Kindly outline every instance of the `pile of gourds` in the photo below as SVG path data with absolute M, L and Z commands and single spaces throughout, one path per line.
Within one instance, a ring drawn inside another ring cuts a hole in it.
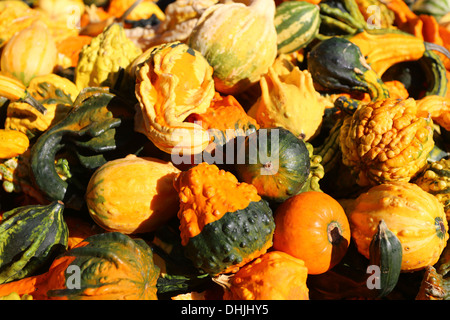
M 449 242 L 450 180 L 450 1 L 437 0 L 290 0 L 137 0 L 60 0 L 0 1 L 0 276 L 0 299 L 60 300 L 65 299 L 281 300 L 332 299 L 450 300 L 450 249 Z

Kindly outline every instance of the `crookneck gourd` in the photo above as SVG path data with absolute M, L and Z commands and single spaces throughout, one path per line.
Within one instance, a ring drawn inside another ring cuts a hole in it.
M 205 10 L 201 16 L 187 41 L 188 45 L 202 54 L 214 69 L 214 78 L 216 90 L 224 94 L 236 94 L 245 90 L 258 81 L 272 64 L 277 54 L 277 34 L 274 23 L 275 7 L 274 1 L 260 0 L 249 0 L 247 5 L 242 2 L 227 2 L 214 5 Z
M 125 157 L 109 161 L 96 170 L 90 179 L 86 193 L 86 202 L 90 215 L 96 223 L 106 230 L 121 232 L 127 234 L 152 232 L 177 214 L 179 206 L 178 194 L 173 186 L 173 180 L 179 170 L 170 163 L 155 158 L 139 157 L 132 154 Z
M 48 74 L 50 75 L 38 76 L 32 79 L 27 89 L 30 95 L 47 109 L 44 115 L 30 105 L 24 102 L 12 102 L 8 105 L 7 116 L 5 122 L 5 128 L 14 129 L 26 134 L 32 139 L 48 129 L 54 124 L 62 120 L 72 107 L 73 102 L 78 95 L 79 91 L 74 83 L 68 79 L 54 74 Z
M 220 169 L 214 164 L 201 163 L 194 167 L 179 174 L 173 184 L 179 195 L 180 203 L 179 213 L 181 242 L 185 249 L 185 254 L 197 268 L 210 275 L 216 275 L 221 273 L 236 272 L 239 268 L 267 251 L 272 245 L 272 239 L 275 226 L 271 209 L 266 201 L 259 196 L 255 187 L 246 183 L 240 183 L 234 175 L 229 172 Z
M 353 115 L 345 118 L 339 134 L 339 143 L 342 153 L 342 162 L 350 168 L 360 186 L 373 185 L 393 181 L 409 181 L 424 169 L 427 163 L 427 158 L 434 145 L 432 121 L 417 115 L 416 101 L 411 98 L 400 100 L 388 98 L 379 100 L 360 106 Z
M 114 89 L 120 85 L 120 79 L 123 75 L 123 70 L 138 56 L 142 53 L 141 49 L 125 36 L 124 27 L 118 23 L 113 23 L 100 34 L 96 37 L 92 39 L 89 45 L 83 47 L 79 55 L 79 60 L 75 70 L 75 82 L 80 91 L 85 87 L 108 86 Z
M 354 203 L 348 210 L 348 215 L 353 239 L 360 253 L 369 258 L 370 244 L 380 221 L 384 221 L 388 229 L 397 236 L 403 247 L 401 270 L 406 271 L 420 270 L 437 262 L 449 238 L 447 221 L 442 203 L 433 195 L 425 191 L 415 184 L 407 182 L 392 182 L 382 184 L 372 187 L 366 192 L 357 197 Z
M 281 127 L 290 131 L 295 135 L 307 141 L 316 136 L 320 129 L 325 109 L 325 105 L 320 102 L 319 97 L 319 93 L 315 90 L 312 76 L 308 70 L 301 70 L 282 55 L 278 57 L 265 75 L 260 79 L 261 95 L 248 112 L 258 123 L 262 128 Z
M 0 283 L 5 283 L 31 276 L 46 270 L 57 255 L 61 253 L 66 249 L 68 240 L 68 229 L 63 217 L 64 204 L 59 201 L 55 201 L 48 205 L 31 205 L 18 207 L 3 214 L 0 224 Z
M 27 294 L 32 295 L 34 300 L 157 300 L 156 283 L 159 273 L 159 269 L 153 262 L 153 254 L 151 249 L 143 239 L 133 239 L 126 235 L 118 232 L 108 232 L 90 236 L 73 248 L 58 256 L 45 273 L 5 284 L 0 285 L 0 296 L 15 292 L 20 295 Z
M 133 114 L 127 101 L 111 93 L 105 88 L 85 88 L 77 97 L 70 112 L 59 122 L 43 133 L 32 146 L 30 158 L 31 176 L 36 186 L 48 200 L 63 200 L 67 206 L 73 205 L 84 198 L 85 188 L 93 171 L 111 159 L 123 157 L 138 150 L 146 137 L 134 132 Z M 71 179 L 64 180 L 59 176 L 54 163 L 60 156 L 64 156 L 68 159 L 70 167 L 74 170 Z M 69 201 L 72 197 L 74 201 Z
M 144 134 L 160 149 L 168 153 L 184 154 L 188 155 L 201 152 L 209 145 L 209 137 L 207 131 L 197 124 L 183 121 L 192 113 L 204 113 L 208 108 L 215 94 L 214 83 L 212 76 L 213 70 L 205 58 L 199 52 L 180 42 L 174 42 L 160 45 L 154 48 L 149 55 L 148 59 L 140 65 L 136 72 L 136 96 L 139 102 L 135 118 L 135 130 Z

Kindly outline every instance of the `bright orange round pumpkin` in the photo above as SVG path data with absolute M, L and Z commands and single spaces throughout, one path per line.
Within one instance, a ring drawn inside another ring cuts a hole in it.
M 316 191 L 308 191 L 289 198 L 278 207 L 275 213 L 275 229 L 273 241 L 273 249 L 285 252 L 304 261 L 309 274 L 320 274 L 326 272 L 337 264 L 343 257 L 347 251 L 351 237 L 349 223 L 343 208 L 335 199 L 325 193 Z

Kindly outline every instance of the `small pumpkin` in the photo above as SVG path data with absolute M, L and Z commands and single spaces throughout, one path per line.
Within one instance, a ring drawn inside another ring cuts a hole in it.
M 30 143 L 28 137 L 24 133 L 14 130 L 0 129 L 0 159 L 7 159 L 12 158 L 24 153 L 28 148 Z
M 210 7 L 203 13 L 189 37 L 187 44 L 194 49 L 200 52 L 214 69 L 214 79 L 216 90 L 224 94 L 236 94 L 245 90 L 258 81 L 273 63 L 277 53 L 277 35 L 274 23 L 275 5 L 274 1 L 260 0 L 250 0 L 248 4 L 233 2 L 219 3 Z
M 97 224 L 106 230 L 120 232 L 127 234 L 151 232 L 177 215 L 179 204 L 178 195 L 173 186 L 173 180 L 180 171 L 169 162 L 165 162 L 154 158 L 145 158 L 129 155 L 125 157 L 109 161 L 97 169 L 91 177 L 86 192 L 86 201 L 90 215 Z
M 369 258 L 369 251 L 370 243 L 377 229 L 379 222 L 383 219 L 388 228 L 397 236 L 403 247 L 401 271 L 412 271 L 419 270 L 436 263 L 446 244 L 448 237 L 448 225 L 442 203 L 433 195 L 425 191 L 415 184 L 407 182 L 392 182 L 375 186 L 357 197 L 354 204 L 349 208 L 347 214 L 349 219 L 352 236 L 360 253 Z
M 226 280 L 222 280 L 220 275 L 216 281 L 226 286 L 223 300 L 309 300 L 309 291 L 306 280 L 307 280 L 308 272 L 304 262 L 284 252 L 278 251 L 270 251 L 257 258 L 248 264 L 239 269 L 239 271 Z
M 329 270 L 339 263 L 346 253 L 350 243 L 350 229 L 349 222 L 342 206 L 333 198 L 326 193 L 315 191 L 310 191 L 301 193 L 290 198 L 284 202 L 276 209 L 274 217 L 276 226 L 273 238 L 273 249 L 285 252 L 295 257 L 304 261 L 309 274 L 322 274 Z
M 211 275 L 236 272 L 240 267 L 266 252 L 272 245 L 273 231 L 275 227 L 271 207 L 258 195 L 255 187 L 246 183 L 240 183 L 234 175 L 229 172 L 219 169 L 216 165 L 203 162 L 188 170 L 180 172 L 173 183 L 179 195 L 180 203 L 179 213 L 181 243 L 185 249 L 185 254 L 199 270 Z
M 12 75 L 21 81 L 26 87 L 35 76 L 51 74 L 55 65 L 57 57 L 57 52 L 56 43 L 50 31 L 45 23 L 37 19 L 27 28 L 17 33 L 10 39 L 2 50 L 1 59 L 1 70 Z

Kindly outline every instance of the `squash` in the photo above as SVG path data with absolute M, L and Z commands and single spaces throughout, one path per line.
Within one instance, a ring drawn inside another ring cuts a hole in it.
M 208 8 L 202 15 L 193 29 L 187 42 L 188 45 L 202 54 L 213 68 L 214 72 L 213 76 L 216 90 L 223 94 L 236 94 L 242 92 L 257 82 L 273 63 L 277 54 L 277 34 L 274 23 L 275 7 L 274 1 L 260 0 L 251 0 L 247 4 L 235 2 L 219 3 Z
M 93 171 L 105 163 L 110 159 L 123 157 L 141 148 L 145 137 L 134 132 L 133 113 L 130 112 L 130 102 L 111 93 L 105 88 L 86 88 L 77 96 L 69 113 L 60 121 L 40 135 L 31 148 L 30 161 L 30 175 L 36 187 L 48 201 L 61 200 L 68 206 L 80 207 L 84 202 L 84 197 L 89 178 Z M 69 164 L 76 168 L 78 174 L 70 179 L 64 180 L 59 176 L 55 166 L 57 158 L 66 152 Z
M 270 251 L 257 258 L 248 264 L 244 266 L 235 274 L 226 279 L 227 275 L 217 277 L 216 281 L 225 286 L 224 300 L 309 300 L 309 292 L 306 281 L 308 274 L 307 269 L 303 261 L 280 251 Z
M 417 100 L 417 112 L 418 116 L 426 118 L 432 118 L 433 122 L 437 124 L 446 130 L 450 132 L 450 106 L 448 98 L 437 95 L 429 95 Z
M 425 191 L 415 184 L 407 182 L 392 182 L 378 185 L 371 188 L 357 197 L 354 204 L 349 208 L 347 214 L 349 219 L 352 237 L 360 253 L 369 258 L 370 243 L 381 220 L 385 222 L 387 227 L 397 236 L 403 247 L 401 271 L 413 271 L 420 270 L 437 262 L 444 248 L 449 237 L 448 230 L 448 225 L 442 203 L 433 195 Z
M 180 171 L 169 162 L 165 162 L 155 158 L 143 158 L 133 155 L 129 155 L 124 158 L 116 159 L 106 163 L 96 170 L 90 179 L 86 193 L 86 201 L 90 216 L 99 226 L 108 231 L 114 231 L 128 234 L 152 232 L 175 216 L 179 208 L 179 202 L 178 195 L 173 186 L 173 179 Z
M 310 161 L 309 152 L 303 140 L 298 138 L 288 130 L 281 128 L 271 128 L 269 129 L 260 129 L 246 137 L 244 142 L 238 146 L 237 159 L 235 166 L 238 179 L 254 186 L 261 197 L 269 201 L 282 202 L 288 198 L 297 194 L 302 188 L 309 176 L 310 172 Z
M 332 37 L 320 42 L 312 48 L 307 57 L 307 67 L 314 81 L 326 90 L 331 90 L 349 93 L 368 93 L 372 100 L 389 97 L 389 92 L 379 76 L 371 67 L 366 60 L 364 54 L 357 45 L 344 38 L 338 37 Z
M 400 275 L 402 262 L 402 246 L 397 236 L 388 229 L 384 221 L 380 220 L 377 229 L 377 231 L 373 237 L 369 246 L 369 266 L 379 266 L 379 288 L 375 287 L 377 292 L 376 297 L 379 298 L 386 296 L 392 291 L 397 284 Z
M 60 41 L 56 44 L 58 52 L 58 60 L 57 65 L 63 68 L 74 68 L 78 65 L 79 59 L 79 55 L 82 49 L 85 45 L 89 45 L 91 42 L 93 37 L 86 35 L 74 35 L 66 38 Z
M 261 77 L 260 82 L 261 94 L 248 112 L 258 123 L 263 128 L 282 127 L 290 131 L 298 137 L 308 141 L 314 138 L 319 132 L 321 127 L 325 106 L 319 99 L 319 94 L 315 89 L 313 79 L 308 70 L 302 70 L 289 61 L 285 55 L 281 55 L 275 61 L 266 74 Z
M 439 201 L 443 204 L 446 215 L 448 221 L 450 221 L 450 194 L 449 190 L 450 186 L 450 159 L 443 158 L 441 160 L 429 163 L 426 169 L 414 182 L 416 184 L 424 190 L 436 196 Z
M 414 300 L 446 300 L 448 296 L 448 290 L 445 284 L 446 281 L 441 274 L 439 274 L 433 266 L 429 266 L 425 268 L 425 272 L 423 276 L 422 280 L 420 284 L 419 290 Z
M 79 93 L 78 89 L 74 83 L 68 79 L 54 74 L 48 74 L 50 75 L 38 76 L 31 80 L 27 90 L 34 99 L 44 106 L 46 111 L 45 115 L 39 112 L 34 108 L 25 102 L 11 102 L 8 106 L 5 122 L 5 128 L 17 130 L 25 134 L 31 138 L 35 138 L 65 117 L 67 113 L 71 110 L 73 102 Z
M 139 103 L 135 117 L 135 130 L 145 135 L 161 150 L 170 154 L 190 155 L 202 152 L 208 145 L 210 140 L 206 131 L 198 124 L 183 121 L 192 113 L 204 113 L 209 106 L 215 94 L 212 68 L 202 54 L 183 43 L 175 42 L 163 44 L 152 49 L 147 58 L 136 70 L 136 85 L 135 93 Z
M 403 181 L 408 182 L 423 170 L 427 163 L 427 158 L 434 145 L 432 124 L 430 120 L 417 116 L 417 110 L 416 101 L 411 98 L 400 100 L 388 98 L 376 100 L 357 109 L 353 115 L 346 118 L 340 130 L 339 143 L 342 153 L 342 163 L 349 167 L 357 180 L 358 185 L 366 186 L 395 181 Z
M 63 217 L 64 204 L 58 200 L 47 205 L 31 205 L 18 207 L 4 213 L 0 225 L 0 283 L 5 283 L 31 276 L 43 271 L 48 267 L 55 257 L 66 249 L 68 238 L 68 230 Z
M 154 264 L 152 251 L 145 241 L 141 239 L 133 239 L 126 235 L 116 232 L 109 232 L 90 236 L 73 248 L 58 256 L 53 262 L 47 272 L 39 275 L 0 285 L 0 296 L 15 292 L 20 295 L 27 294 L 32 296 L 34 300 L 157 300 L 156 283 L 159 273 L 159 268 Z
M 274 22 L 277 33 L 277 50 L 278 54 L 287 53 L 292 53 L 305 47 L 314 40 L 319 30 L 320 23 L 319 6 L 303 1 L 286 1 L 276 7 Z
M 450 11 L 450 1 L 446 0 L 439 0 L 441 1 L 433 0 L 417 0 L 412 4 L 411 8 L 414 13 L 418 15 L 424 14 L 425 15 L 430 15 L 434 17 L 439 21 L 442 17 Z
M 154 0 L 143 0 L 133 9 L 127 17 L 127 19 L 132 20 L 138 20 L 147 19 L 154 14 L 159 20 L 164 20 L 165 16 L 163 12 L 158 5 Z M 137 0 L 110 0 L 107 9 L 107 13 L 118 18 L 122 16 L 133 4 Z
M 64 215 L 64 220 L 66 223 L 68 230 L 68 240 L 67 249 L 69 250 L 73 248 L 81 242 L 90 236 L 104 232 L 104 229 L 101 228 L 91 220 L 83 216 L 80 216 L 76 214 L 68 214 L 68 213 Z
M 213 276 L 223 273 L 236 272 L 239 268 L 267 251 L 272 245 L 272 239 L 275 226 L 271 209 L 265 200 L 258 195 L 255 187 L 246 183 L 240 183 L 234 175 L 229 172 L 219 169 L 216 165 L 203 162 L 188 170 L 180 172 L 173 183 L 179 195 L 180 201 L 180 208 L 179 213 L 181 243 L 185 249 L 185 255 L 193 262 L 194 266 L 203 272 Z
M 141 49 L 125 36 L 124 27 L 118 23 L 114 23 L 109 26 L 100 34 L 92 39 L 89 45 L 84 46 L 79 54 L 79 60 L 75 70 L 75 83 L 80 91 L 85 87 L 106 86 L 113 88 L 120 85 L 121 72 L 138 56 L 142 53 Z
M 50 31 L 44 22 L 37 20 L 27 28 L 19 32 L 12 37 L 3 48 L 1 56 L 1 70 L 17 78 L 27 87 L 32 78 L 36 76 L 50 74 L 55 66 L 57 57 L 57 50 L 55 41 Z
M 329 0 L 327 1 L 322 1 L 318 4 L 320 9 L 320 14 L 321 22 L 319 30 L 318 38 L 325 39 L 331 36 L 351 35 L 365 28 L 369 28 L 373 27 L 368 23 L 372 21 L 365 18 L 358 5 L 357 1 L 353 0 Z
M 275 225 L 276 225 L 273 240 L 273 249 L 285 252 L 299 259 L 303 260 L 308 270 L 308 274 L 322 274 L 329 270 L 339 263 L 346 253 L 350 243 L 350 230 L 349 222 L 342 206 L 333 198 L 326 193 L 314 191 L 307 191 L 294 196 L 288 199 L 277 208 L 274 215 Z
M 12 158 L 24 153 L 28 148 L 30 143 L 28 137 L 24 133 L 14 130 L 0 129 L 0 159 L 7 159 Z

